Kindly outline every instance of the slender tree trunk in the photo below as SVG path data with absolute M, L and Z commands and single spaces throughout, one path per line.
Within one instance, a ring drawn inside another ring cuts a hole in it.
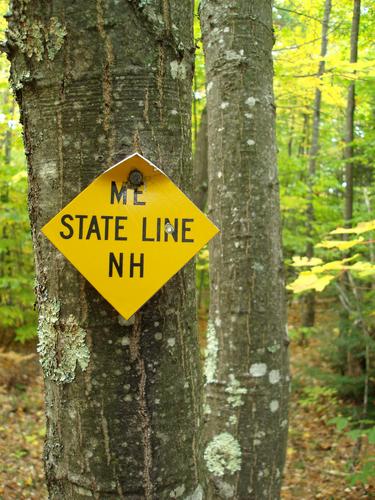
M 197 451 L 199 445 L 200 393 L 194 278 L 192 264 L 180 272 L 129 321 L 125 321 L 53 247 L 39 231 L 42 226 L 105 169 L 134 151 L 139 151 L 158 165 L 184 190 L 191 193 L 191 96 L 193 44 L 192 28 L 193 10 L 192 0 L 136 1 L 99 0 L 90 2 L 76 2 L 72 0 L 13 0 L 9 20 L 8 52 L 11 60 L 11 78 L 21 108 L 30 184 L 29 203 L 36 262 L 39 314 L 39 350 L 45 375 L 47 428 L 45 464 L 50 499 L 167 499 L 193 495 L 202 497 Z
M 347 100 L 346 117 L 344 134 L 345 146 L 344 150 L 345 172 L 344 216 L 344 225 L 351 228 L 353 215 L 353 204 L 354 184 L 353 180 L 354 166 L 354 148 L 353 144 L 354 138 L 355 91 L 355 81 L 352 81 L 349 85 Z M 344 373 L 351 375 L 362 371 L 362 367 L 358 366 L 359 360 L 352 353 L 350 338 L 352 334 L 351 321 L 349 311 L 343 307 L 340 313 L 340 330 L 341 336 L 347 341 L 342 344 L 341 350 L 343 351 L 342 356 L 346 361 Z M 358 56 L 358 46 L 360 15 L 360 0 L 354 0 L 350 44 L 350 62 L 353 63 L 357 62 Z M 353 296 L 353 286 L 348 272 L 345 272 L 342 277 L 341 282 L 344 291 L 347 296 Z M 345 256 L 348 257 L 351 255 L 350 249 Z M 343 239 L 348 239 L 348 235 L 343 235 Z M 357 300 L 354 296 L 353 300 Z
M 313 195 L 315 179 L 317 167 L 317 158 L 319 151 L 320 116 L 321 108 L 321 104 L 322 92 L 320 88 L 316 88 L 313 109 L 313 119 L 311 145 L 309 153 L 308 180 L 308 189 L 309 187 L 307 214 L 306 232 L 307 240 L 306 255 L 310 260 L 314 255 L 314 237 L 313 230 L 314 216 Z M 331 0 L 325 0 L 322 27 L 321 49 L 320 54 L 321 59 L 319 63 L 318 72 L 318 77 L 321 78 L 325 70 L 325 57 L 327 53 L 328 41 L 328 36 L 329 22 L 332 4 Z M 314 326 L 315 320 L 315 292 L 309 292 L 305 297 L 305 306 L 302 321 L 303 326 L 308 327 Z
M 283 269 L 281 248 L 278 180 L 276 157 L 272 59 L 271 54 L 273 44 L 271 0 L 231 0 L 224 2 L 205 0 L 201 5 L 201 20 L 207 68 L 207 95 L 209 162 L 209 212 L 222 231 L 210 247 L 210 269 L 211 293 L 205 370 L 206 380 L 206 437 L 204 457 L 209 479 L 208 499 L 246 499 L 279 498 L 286 444 L 288 389 L 289 385 Z
M 194 196 L 193 200 L 198 207 L 202 210 L 205 209 L 207 201 L 208 177 L 208 159 L 207 116 L 207 110 L 204 108 L 201 115 L 201 120 L 199 130 L 197 136 L 194 157 L 193 163 L 194 167 Z
M 354 137 L 354 124 L 355 102 L 355 83 L 353 80 L 349 85 L 347 101 L 345 132 L 345 143 L 346 143 L 344 151 L 345 167 L 345 180 L 346 184 L 345 189 L 345 196 L 344 219 L 346 227 L 350 227 L 353 215 L 353 181 L 354 161 L 353 163 L 354 151 L 353 143 Z M 360 17 L 360 12 L 361 0 L 354 0 L 350 46 L 350 63 L 356 63 L 358 58 L 358 44 Z

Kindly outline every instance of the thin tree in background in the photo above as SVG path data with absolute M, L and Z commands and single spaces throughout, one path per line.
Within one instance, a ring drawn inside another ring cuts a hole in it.
M 354 162 L 354 148 L 353 144 L 354 138 L 354 125 L 355 103 L 355 80 L 352 80 L 349 85 L 347 100 L 345 134 L 345 147 L 344 151 L 345 167 L 345 197 L 344 218 L 345 226 L 350 227 L 353 216 L 353 192 L 354 188 L 353 184 Z M 350 45 L 350 63 L 356 63 L 358 59 L 358 42 L 359 34 L 360 14 L 361 0 L 354 0 Z
M 281 246 L 278 177 L 276 164 L 275 113 L 273 90 L 273 69 L 271 53 L 273 44 L 271 0 L 231 0 L 227 2 L 205 0 L 201 5 L 201 20 L 207 72 L 207 85 L 209 192 L 208 212 L 222 231 L 210 246 L 210 273 L 211 291 L 205 367 L 206 387 L 205 415 L 206 425 L 204 458 L 209 480 L 208 499 L 248 499 L 279 498 L 286 446 L 288 390 L 289 385 L 283 269 Z
M 313 203 L 314 193 L 314 185 L 317 168 L 317 159 L 319 151 L 320 118 L 321 112 L 321 107 L 322 93 L 321 89 L 317 86 L 315 91 L 315 95 L 313 107 L 313 114 L 311 144 L 309 153 L 308 176 L 308 186 L 309 192 L 308 196 L 307 217 L 307 229 L 306 234 L 307 240 L 306 255 L 310 260 L 314 255 L 313 227 L 314 219 L 314 207 Z M 320 80 L 325 71 L 325 58 L 327 53 L 328 43 L 328 36 L 329 22 L 332 4 L 331 0 L 325 0 L 322 27 L 321 43 L 320 58 L 317 76 Z M 314 326 L 315 320 L 315 294 L 313 291 L 306 294 L 302 321 L 303 327 L 310 327 Z
M 192 37 L 193 7 L 191 0 L 173 0 L 158 2 L 99 0 L 92 2 L 14 0 L 11 4 L 7 49 L 11 64 L 11 79 L 21 111 L 29 173 L 29 206 L 36 262 L 37 284 L 36 290 L 39 310 L 39 350 L 45 378 L 47 427 L 45 451 L 45 466 L 50 499 L 113 498 L 167 499 L 191 495 L 202 496 L 198 461 L 200 401 L 199 367 L 193 266 L 189 265 L 179 273 L 137 313 L 126 322 L 53 247 L 39 231 L 42 226 L 105 169 L 136 150 L 160 166 L 184 191 L 191 192 L 191 90 L 194 46 Z

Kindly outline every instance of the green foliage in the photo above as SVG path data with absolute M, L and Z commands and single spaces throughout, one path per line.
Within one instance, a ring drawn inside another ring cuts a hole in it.
M 0 98 L 2 103 L 0 117 L 0 235 L 0 336 L 9 340 L 13 338 L 22 342 L 36 336 L 36 314 L 33 307 L 34 302 L 33 283 L 34 279 L 32 246 L 27 208 L 27 180 L 25 160 L 18 114 L 13 98 L 8 89 L 7 81 L 9 68 L 4 56 L 0 61 Z M 0 8 L 4 12 L 7 2 L 0 2 Z M 0 30 L 4 30 L 4 21 L 1 19 Z
M 362 440 L 365 439 L 371 445 L 375 445 L 375 420 L 366 419 L 354 420 L 350 417 L 338 416 L 329 420 L 327 424 L 336 425 L 336 431 L 340 433 L 345 433 L 347 437 L 354 441 Z M 350 472 L 354 464 L 348 464 L 349 475 L 348 478 L 349 482 L 353 485 L 357 483 L 368 484 L 369 479 L 375 477 L 375 457 L 367 456 L 362 463 L 360 469 L 354 472 Z
M 324 386 L 314 385 L 316 386 L 308 386 L 304 388 L 300 397 L 299 402 L 302 407 L 315 407 L 318 412 L 324 411 L 328 407 L 337 406 L 338 402 L 337 397 L 337 392 L 333 388 Z

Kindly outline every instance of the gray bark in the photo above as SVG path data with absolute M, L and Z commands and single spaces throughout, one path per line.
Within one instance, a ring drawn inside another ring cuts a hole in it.
M 208 212 L 222 232 L 210 245 L 210 268 L 211 296 L 205 368 L 206 382 L 206 396 L 205 409 L 206 425 L 204 458 L 209 480 L 208 499 L 279 499 L 287 436 L 287 412 L 289 383 L 283 270 L 280 231 L 279 196 L 275 138 L 275 112 L 273 90 L 273 70 L 271 53 L 273 44 L 271 0 L 232 0 L 225 2 L 206 0 L 201 5 L 201 21 L 206 59 L 209 161 L 209 193 Z
M 200 473 L 197 455 L 200 439 L 198 428 L 200 417 L 200 384 L 193 267 L 189 265 L 179 273 L 127 323 L 54 248 L 39 231 L 43 225 L 106 168 L 133 152 L 138 151 L 162 168 L 184 191 L 191 195 L 191 90 L 193 46 L 192 30 L 193 10 L 192 0 L 147 0 L 79 2 L 71 0 L 14 0 L 11 4 L 7 50 L 11 61 L 11 78 L 21 109 L 30 185 L 29 204 L 37 272 L 37 298 L 40 315 L 39 348 L 45 375 L 47 428 L 45 466 L 50 499 L 168 499 L 200 492 Z
M 306 255 L 310 260 L 314 255 L 314 244 L 313 240 L 314 234 L 313 226 L 314 220 L 314 214 L 313 197 L 314 185 L 317 167 L 317 158 L 319 151 L 320 118 L 322 93 L 320 88 L 316 88 L 313 109 L 313 116 L 311 145 L 309 153 L 308 182 L 309 191 L 308 198 L 306 230 L 307 241 Z M 321 59 L 319 64 L 317 77 L 321 78 L 325 70 L 325 61 L 323 58 L 327 55 L 329 22 L 332 4 L 331 0 L 325 0 L 322 27 L 321 49 L 320 52 Z M 315 292 L 309 292 L 305 297 L 305 306 L 302 321 L 303 326 L 310 327 L 314 326 L 315 320 Z
M 345 180 L 346 184 L 345 191 L 345 196 L 344 219 L 346 226 L 350 227 L 353 215 L 353 193 L 354 189 L 353 182 L 354 164 L 353 160 L 354 152 L 353 142 L 354 138 L 354 125 L 355 103 L 355 83 L 353 80 L 349 85 L 347 101 L 345 132 L 345 143 L 346 143 L 344 151 L 345 167 Z M 354 0 L 351 34 L 350 49 L 350 63 L 356 63 L 358 58 L 358 44 L 360 17 L 360 10 L 361 0 Z

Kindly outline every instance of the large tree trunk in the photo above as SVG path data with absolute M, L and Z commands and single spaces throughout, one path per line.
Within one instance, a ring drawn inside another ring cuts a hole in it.
M 202 3 L 201 18 L 207 69 L 207 89 L 209 168 L 209 212 L 222 231 L 210 247 L 210 266 L 211 296 L 205 371 L 206 379 L 206 439 L 204 457 L 209 476 L 209 492 L 207 498 L 256 499 L 279 497 L 286 445 L 288 392 L 289 383 L 283 269 L 280 232 L 279 197 L 275 136 L 275 112 L 273 90 L 273 70 L 271 53 L 273 44 L 271 0 L 232 0 L 225 2 L 206 0 Z
M 55 249 L 39 231 L 42 226 L 105 169 L 134 151 L 139 151 L 162 168 L 184 191 L 191 192 L 191 89 L 193 46 L 192 30 L 193 10 L 192 0 L 138 1 L 97 0 L 93 2 L 66 0 L 13 0 L 9 20 L 8 52 L 12 63 L 11 77 L 21 109 L 30 185 L 29 205 L 36 260 L 38 305 L 40 313 L 39 348 L 45 375 L 47 427 L 45 462 L 50 499 L 112 498 L 159 499 L 201 494 L 197 449 L 199 445 L 200 393 L 194 281 L 192 264 L 180 272 L 129 321 L 125 321 Z
M 307 238 L 306 256 L 310 259 L 314 256 L 314 231 L 313 227 L 314 221 L 314 186 L 317 167 L 317 158 L 319 151 L 320 118 L 322 91 L 318 86 L 315 91 L 315 95 L 313 107 L 313 116 L 311 145 L 309 153 L 308 182 L 309 191 L 308 198 L 307 215 L 307 230 L 306 234 Z M 325 0 L 322 27 L 321 47 L 320 54 L 321 59 L 319 63 L 317 76 L 321 78 L 325 70 L 325 57 L 327 53 L 329 21 L 332 3 L 331 0 Z M 315 293 L 312 291 L 305 296 L 305 305 L 302 320 L 303 327 L 313 327 L 315 323 Z

